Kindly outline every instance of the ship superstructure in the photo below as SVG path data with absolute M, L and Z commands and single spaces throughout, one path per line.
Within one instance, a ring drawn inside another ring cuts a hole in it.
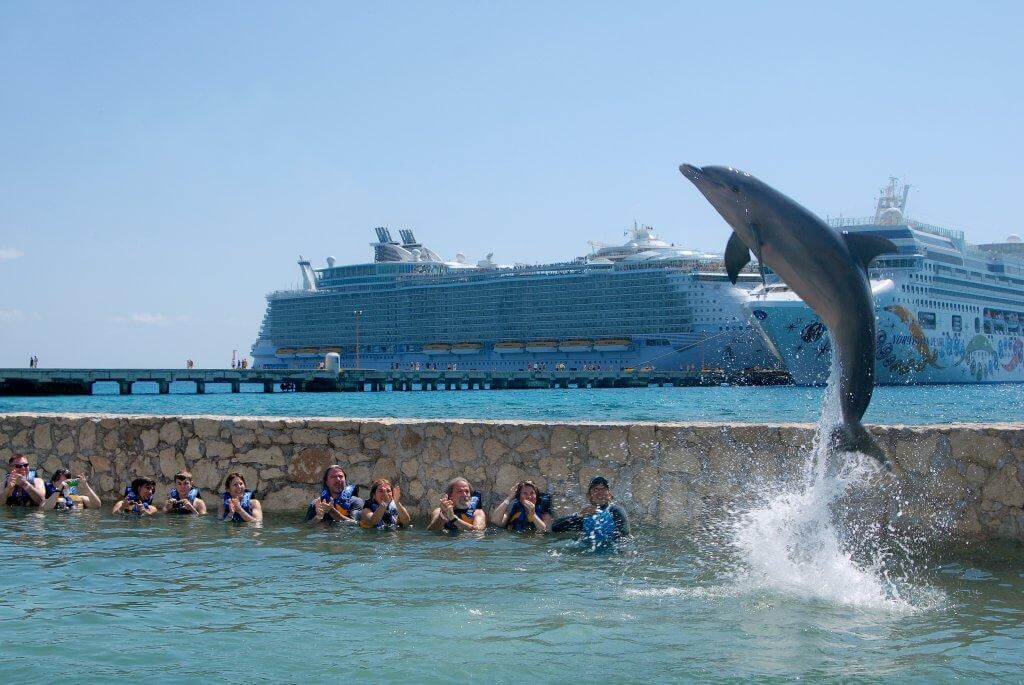
M 907 216 L 906 209 L 909 187 L 894 179 L 881 191 L 873 217 L 862 219 L 837 218 L 829 221 L 837 229 L 886 237 L 898 246 L 899 254 L 880 255 L 868 269 L 877 312 L 876 380 L 878 384 L 1024 382 L 1024 247 L 1019 236 L 1011 235 L 1006 242 L 974 245 L 967 242 L 963 231 L 917 221 Z M 754 290 L 749 306 L 755 319 L 798 385 L 818 385 L 826 383 L 832 356 L 828 332 L 807 305 L 781 283 Z
M 501 266 L 489 255 L 472 266 L 461 254 L 449 262 L 417 241 L 411 230 L 402 229 L 396 241 L 388 228 L 378 228 L 373 263 L 339 266 L 329 257 L 325 268 L 315 269 L 301 258 L 302 288 L 271 293 L 260 333 L 252 351 L 257 368 L 313 368 L 330 352 L 338 353 L 345 368 L 446 368 L 512 370 L 572 368 L 685 370 L 712 367 L 733 370 L 779 364 L 749 321 L 744 305 L 749 290 L 762 281 L 752 270 L 742 274 L 738 288 L 729 284 L 719 255 L 683 249 L 658 239 L 650 227 L 634 226 L 625 245 L 592 245 L 592 253 L 562 263 Z

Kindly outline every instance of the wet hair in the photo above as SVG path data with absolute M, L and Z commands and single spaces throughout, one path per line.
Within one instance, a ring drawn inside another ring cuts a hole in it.
M 51 475 L 50 482 L 51 484 L 55 483 L 57 479 L 61 477 L 70 478 L 71 476 L 71 471 L 67 468 L 59 468 Z
M 175 474 L 174 479 L 176 481 L 182 480 L 186 480 L 193 481 L 193 476 L 189 471 L 185 470 L 181 470 Z
M 225 491 L 229 490 L 232 483 L 235 478 L 242 480 L 243 488 L 245 485 L 245 478 L 241 473 L 237 472 L 232 472 L 226 477 L 225 482 Z
M 530 480 L 525 480 L 519 482 L 516 488 L 515 494 L 515 498 L 519 499 L 523 487 L 528 486 L 532 487 L 538 497 L 542 494 L 541 490 L 534 481 Z
M 449 482 L 446 489 L 446 494 L 450 497 L 453 491 L 455 486 L 460 483 L 465 483 L 472 491 L 472 487 L 470 483 L 466 478 L 460 477 L 456 477 Z
M 393 485 L 388 479 L 384 478 L 380 478 L 373 481 L 370 487 L 370 493 L 367 502 L 374 502 L 376 493 L 379 487 L 384 484 Z
M 342 466 L 334 464 L 327 467 L 323 473 L 322 482 L 322 486 L 326 488 L 327 479 L 330 472 L 336 469 L 341 470 L 343 476 L 345 476 L 347 482 L 347 474 Z
M 139 497 L 141 488 L 145 486 L 149 486 L 155 490 L 156 486 L 155 480 L 149 478 L 141 477 L 133 480 L 131 484 L 131 489 L 137 497 L 138 495 Z

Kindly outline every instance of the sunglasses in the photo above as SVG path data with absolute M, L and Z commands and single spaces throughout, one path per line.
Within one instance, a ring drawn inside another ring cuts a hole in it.
M 26 462 L 27 463 L 14 464 L 13 463 L 12 468 L 19 468 L 17 469 L 24 468 L 28 468 L 29 464 Z

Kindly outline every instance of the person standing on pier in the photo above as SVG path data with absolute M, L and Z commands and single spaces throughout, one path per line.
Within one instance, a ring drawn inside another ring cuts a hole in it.
M 17 506 L 38 507 L 43 501 L 45 497 L 45 482 L 40 478 L 36 477 L 36 473 L 29 468 L 29 462 L 23 454 L 15 454 L 8 459 L 9 471 L 4 482 L 3 498 L 6 506 Z

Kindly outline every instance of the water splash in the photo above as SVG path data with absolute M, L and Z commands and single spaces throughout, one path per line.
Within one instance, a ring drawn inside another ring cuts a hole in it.
M 727 526 L 739 560 L 734 583 L 750 592 L 769 591 L 846 606 L 903 613 L 930 607 L 941 601 L 941 594 L 915 580 L 910 541 L 901 540 L 892 527 L 878 521 L 877 510 L 865 518 L 855 505 L 859 494 L 877 486 L 877 465 L 869 456 L 836 452 L 830 438 L 842 420 L 838 387 L 839 365 L 834 357 L 825 402 L 812 445 L 797 477 L 769 488 L 757 503 L 731 514 Z

